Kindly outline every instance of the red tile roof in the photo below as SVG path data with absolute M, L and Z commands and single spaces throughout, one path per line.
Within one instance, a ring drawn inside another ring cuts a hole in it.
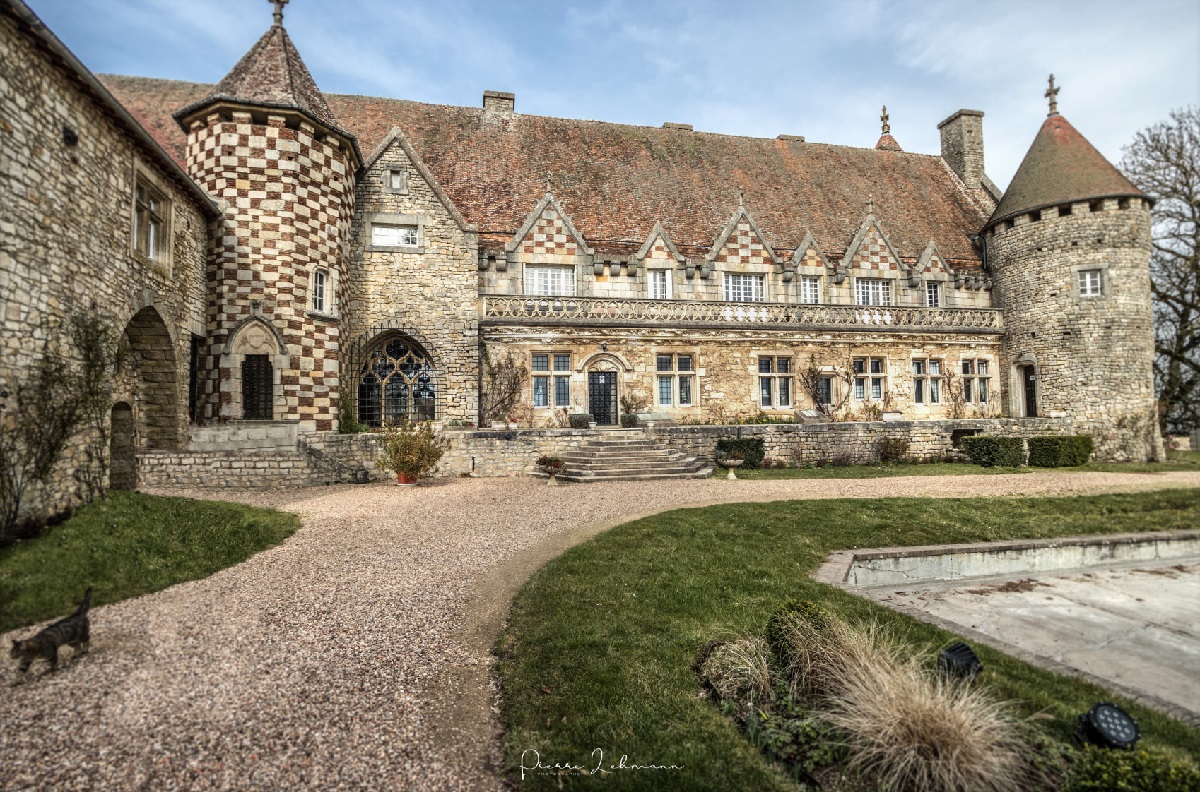
M 1145 195 L 1110 163 L 1062 116 L 1056 113 L 1046 119 L 989 221 L 989 225 L 1032 210 L 1069 202 L 1104 197 Z
M 357 136 L 363 150 L 370 151 L 398 125 L 467 221 L 479 227 L 481 246 L 502 247 L 545 193 L 547 184 L 598 255 L 631 255 L 641 246 L 658 220 L 684 255 L 706 254 L 738 205 L 739 188 L 767 240 L 782 256 L 797 248 L 809 230 L 829 259 L 839 259 L 865 217 L 868 201 L 900 256 L 915 261 L 931 239 L 957 270 L 979 270 L 979 258 L 969 238 L 981 230 L 985 217 L 940 157 L 910 153 L 496 112 L 383 98 L 326 94 L 325 99 L 342 127 Z M 112 93 L 170 139 L 169 150 L 183 162 L 185 137 L 181 128 L 170 129 L 170 112 L 210 93 L 210 86 L 144 78 L 102 76 Z

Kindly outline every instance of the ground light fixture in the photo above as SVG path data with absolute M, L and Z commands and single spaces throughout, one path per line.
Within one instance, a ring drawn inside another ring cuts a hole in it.
M 943 677 L 958 677 L 973 680 L 983 669 L 983 665 L 969 645 L 962 642 L 956 642 L 945 649 L 938 657 L 938 665 L 939 671 Z
M 1139 727 L 1130 715 L 1110 702 L 1099 702 L 1086 713 L 1079 716 L 1079 724 L 1074 734 L 1074 738 L 1077 743 L 1112 749 L 1131 749 L 1141 736 Z

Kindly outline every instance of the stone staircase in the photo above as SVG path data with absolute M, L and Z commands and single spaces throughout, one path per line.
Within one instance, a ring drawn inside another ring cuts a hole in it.
M 569 482 L 702 478 L 710 477 L 712 469 L 703 462 L 678 451 L 662 446 L 647 438 L 642 430 L 618 431 L 607 432 L 605 437 L 588 440 L 572 451 L 559 454 L 567 466 L 557 479 Z

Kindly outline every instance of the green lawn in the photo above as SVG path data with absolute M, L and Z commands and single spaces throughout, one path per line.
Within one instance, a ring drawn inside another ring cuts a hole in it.
M 71 612 L 88 586 L 95 586 L 93 605 L 113 602 L 160 590 L 183 581 L 203 578 L 285 540 L 300 526 L 296 515 L 233 504 L 112 491 L 105 500 L 94 502 L 44 535 L 0 550 L 0 632 Z
M 831 549 L 924 544 L 1187 528 L 1200 524 L 1200 489 L 1151 493 L 1078 498 L 912 499 L 837 500 L 731 505 L 675 511 L 620 526 L 564 554 L 541 569 L 516 597 L 509 625 L 498 643 L 506 769 L 522 789 L 582 788 L 596 777 L 530 775 L 520 782 L 521 753 L 536 750 L 543 764 L 596 765 L 595 749 L 603 749 L 605 767 L 627 754 L 629 764 L 683 765 L 683 770 L 617 770 L 602 781 L 604 789 L 663 789 L 780 790 L 794 788 L 781 772 L 769 765 L 701 693 L 691 663 L 705 641 L 762 631 L 770 611 L 789 598 L 810 599 L 849 619 L 881 621 L 918 646 L 940 646 L 952 639 L 950 634 L 808 578 Z M 1200 731 L 1073 678 L 1054 675 L 984 647 L 976 647 L 988 670 L 982 680 L 999 698 L 1015 700 L 1024 714 L 1042 713 L 1040 724 L 1054 739 L 1068 740 L 1078 715 L 1100 699 L 1117 699 L 1141 723 L 1144 743 L 1178 755 L 1200 756 Z M 535 755 L 525 753 L 525 765 L 532 766 Z
M 1171 451 L 1166 462 L 1151 463 L 1090 462 L 1084 466 L 1070 468 L 982 467 L 967 463 L 890 464 L 744 470 L 740 468 L 736 471 L 737 477 L 751 480 L 760 479 L 857 479 L 902 476 L 969 475 L 1011 473 L 1035 473 L 1040 471 L 1153 473 L 1183 471 L 1200 471 L 1200 452 L 1192 451 L 1185 452 Z M 717 468 L 715 475 L 724 475 L 724 468 Z

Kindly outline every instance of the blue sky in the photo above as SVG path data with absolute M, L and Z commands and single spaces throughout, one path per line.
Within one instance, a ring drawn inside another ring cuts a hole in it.
M 769 137 L 788 132 L 819 142 L 872 147 L 880 134 L 880 106 L 887 103 L 894 137 L 908 151 L 938 153 L 937 123 L 960 107 L 983 110 L 987 172 L 1002 187 L 1007 184 L 1046 114 L 1046 75 L 1056 74 L 1061 112 L 1114 163 L 1137 130 L 1165 118 L 1171 109 L 1200 102 L 1200 4 L 1192 0 L 977 0 L 849 0 L 821 2 L 810 0 L 591 0 L 291 0 L 285 11 L 285 24 L 321 90 L 477 107 L 484 89 L 515 92 L 518 112 L 656 126 L 665 121 L 692 123 L 698 131 Z M 270 25 L 272 6 L 265 0 L 26 0 L 58 36 L 93 71 L 209 82 L 218 81 Z

